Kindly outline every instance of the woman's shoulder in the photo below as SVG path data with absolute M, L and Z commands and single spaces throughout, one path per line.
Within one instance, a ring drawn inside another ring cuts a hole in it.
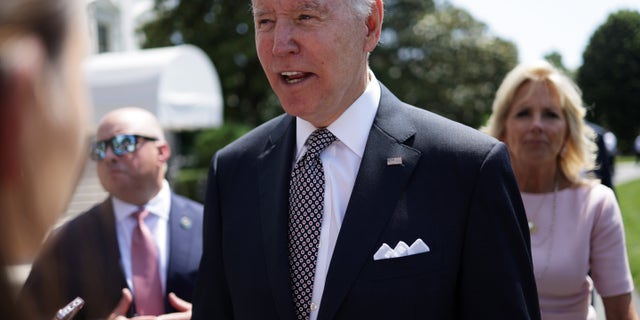
M 596 180 L 587 180 L 575 184 L 568 188 L 568 192 L 575 193 L 578 197 L 585 198 L 585 200 L 602 200 L 611 199 L 616 200 L 615 195 L 612 189 L 600 183 Z
M 612 189 L 597 182 L 586 182 L 578 185 L 571 190 L 575 193 L 574 202 L 582 204 L 582 213 L 593 217 L 595 223 L 599 223 L 615 221 L 619 220 L 620 212 L 616 197 Z
M 591 183 L 587 185 L 589 192 L 589 196 L 595 199 L 613 201 L 617 201 L 616 196 L 614 192 L 611 188 L 596 181 Z

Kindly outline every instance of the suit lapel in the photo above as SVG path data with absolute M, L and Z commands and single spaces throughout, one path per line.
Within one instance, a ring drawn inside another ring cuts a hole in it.
M 126 284 L 126 279 L 122 265 L 116 230 L 115 214 L 113 209 L 111 196 L 100 205 L 98 218 L 100 221 L 97 225 L 102 226 L 102 240 L 103 250 L 99 251 L 102 254 L 106 255 L 104 261 L 118 261 L 119 268 L 114 268 L 111 270 L 118 270 L 112 274 L 120 283 Z
M 174 279 L 173 275 L 189 269 L 190 257 L 192 255 L 197 233 L 192 231 L 190 223 L 193 219 L 191 211 L 183 209 L 183 204 L 172 192 L 171 197 L 171 205 L 169 217 L 169 238 L 170 243 L 167 272 L 166 292 L 173 292 L 173 283 L 169 280 Z
M 295 118 L 285 115 L 270 136 L 264 152 L 258 158 L 259 178 L 259 206 L 262 231 L 262 239 L 264 246 L 267 268 L 267 272 L 275 301 L 277 306 L 280 319 L 292 319 L 294 309 L 289 279 L 288 258 L 288 202 L 289 180 L 295 145 Z
M 396 206 L 420 157 L 420 152 L 402 144 L 414 135 L 415 131 L 411 125 L 412 121 L 401 113 L 400 102 L 383 87 L 380 105 L 370 132 L 363 157 L 330 264 L 318 319 L 332 319 L 364 264 L 373 259 L 373 254 L 379 245 L 379 238 Z M 401 158 L 401 164 L 397 163 Z
M 114 260 L 118 262 L 118 268 L 107 268 L 108 274 L 102 275 L 107 283 L 119 283 L 118 288 L 123 288 L 128 287 L 125 274 L 118 243 L 115 218 L 115 215 L 112 204 L 112 198 L 108 197 L 99 207 L 98 219 L 101 221 L 95 224 L 101 227 L 101 235 L 94 235 L 97 239 L 101 239 L 102 250 L 97 250 L 104 258 L 97 261 L 103 261 L 108 264 L 113 264 Z M 128 311 L 127 316 L 132 316 L 135 312 L 135 306 L 133 302 Z M 113 302 L 114 306 L 118 302 L 119 298 Z

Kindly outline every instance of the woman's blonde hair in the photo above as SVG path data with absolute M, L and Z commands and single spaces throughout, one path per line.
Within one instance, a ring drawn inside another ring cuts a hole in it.
M 595 133 L 584 121 L 586 110 L 583 103 L 581 90 L 570 78 L 546 61 L 539 61 L 534 63 L 520 64 L 508 73 L 497 91 L 492 107 L 492 113 L 486 125 L 481 130 L 498 139 L 503 139 L 506 119 L 512 106 L 515 93 L 522 85 L 528 82 L 536 82 L 543 83 L 556 93 L 559 99 L 561 107 L 567 123 L 568 132 L 565 150 L 558 158 L 558 164 L 561 171 L 572 183 L 584 182 L 584 172 L 594 170 L 597 147 L 594 141 Z

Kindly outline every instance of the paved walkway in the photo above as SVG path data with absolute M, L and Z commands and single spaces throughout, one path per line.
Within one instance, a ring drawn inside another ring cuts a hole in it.
M 613 178 L 614 185 L 622 184 L 633 180 L 640 179 L 640 165 L 636 165 L 632 162 L 618 163 L 615 168 L 615 174 Z M 596 294 L 595 301 L 595 306 L 597 313 L 597 320 L 605 320 L 606 318 L 604 314 L 604 308 L 602 304 L 601 298 Z M 636 288 L 632 294 L 634 306 L 637 313 L 640 315 L 640 295 L 637 293 L 640 288 Z
M 614 185 L 621 184 L 633 180 L 640 179 L 640 165 L 637 165 L 633 162 L 626 162 L 622 163 L 616 164 L 614 178 L 613 176 Z

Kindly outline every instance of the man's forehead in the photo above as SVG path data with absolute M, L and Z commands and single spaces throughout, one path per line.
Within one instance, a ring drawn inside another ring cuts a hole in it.
M 98 130 L 96 134 L 96 139 L 99 140 L 108 139 L 121 134 L 143 134 L 139 132 L 135 132 L 136 130 L 121 126 L 114 126 L 104 125 L 106 126 L 101 126 Z
M 274 11 L 276 8 L 281 9 L 302 11 L 315 10 L 326 10 L 327 4 L 330 1 L 335 1 L 333 0 L 252 0 L 252 6 L 254 15 L 265 14 Z
M 111 138 L 116 135 L 123 134 L 136 134 L 149 136 L 153 136 L 153 130 L 147 125 L 142 121 L 106 121 L 99 127 L 95 137 L 99 140 Z

